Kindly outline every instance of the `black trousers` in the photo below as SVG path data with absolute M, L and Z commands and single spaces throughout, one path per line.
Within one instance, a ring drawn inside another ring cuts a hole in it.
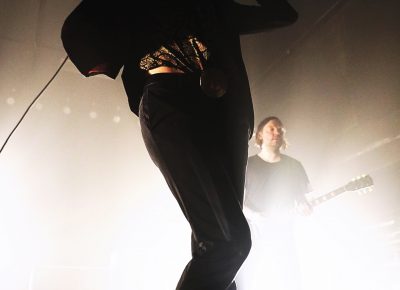
M 250 230 L 242 211 L 245 171 L 247 159 L 249 124 L 246 118 L 241 118 L 231 110 L 232 97 L 228 94 L 220 98 L 210 98 L 203 94 L 199 85 L 199 77 L 194 74 L 157 74 L 149 76 L 145 86 L 139 113 L 143 138 L 149 154 L 162 173 L 192 229 L 192 258 L 185 268 L 177 286 L 178 290 L 215 290 L 236 289 L 234 279 L 237 272 L 249 253 L 251 245 Z

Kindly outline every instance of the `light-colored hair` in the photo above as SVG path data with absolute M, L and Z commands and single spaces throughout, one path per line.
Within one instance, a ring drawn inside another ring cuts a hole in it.
M 255 142 L 258 147 L 261 148 L 262 146 L 263 141 L 259 136 L 262 131 L 267 123 L 273 120 L 276 120 L 284 128 L 283 123 L 278 117 L 274 116 L 269 116 L 265 118 L 258 124 L 255 135 Z M 288 147 L 288 143 L 286 138 L 285 137 L 285 130 L 283 130 L 283 143 L 282 141 L 281 149 L 284 150 Z

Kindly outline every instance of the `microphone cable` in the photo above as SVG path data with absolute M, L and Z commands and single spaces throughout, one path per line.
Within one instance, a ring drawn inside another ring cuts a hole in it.
M 59 67 L 54 74 L 42 89 L 36 96 L 27 108 L 21 117 L 18 122 L 10 133 L 2 146 L 0 150 L 0 155 L 13 134 L 21 123 L 31 108 L 43 93 L 52 82 L 59 73 L 69 58 L 68 54 L 64 59 Z

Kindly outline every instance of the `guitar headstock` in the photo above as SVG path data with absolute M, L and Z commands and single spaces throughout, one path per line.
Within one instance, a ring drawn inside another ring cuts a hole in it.
M 373 182 L 373 180 L 370 175 L 363 175 L 352 179 L 351 181 L 347 183 L 344 187 L 346 191 L 351 191 L 362 190 L 367 192 L 372 190 Z

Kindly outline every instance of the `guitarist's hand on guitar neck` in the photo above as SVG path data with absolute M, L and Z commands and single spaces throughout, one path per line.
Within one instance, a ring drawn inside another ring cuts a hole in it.
M 308 201 L 311 206 L 315 207 L 325 202 L 330 200 L 335 197 L 343 193 L 350 191 L 358 191 L 367 192 L 372 191 L 373 187 L 373 180 L 370 175 L 363 175 L 352 179 L 352 180 L 343 186 L 340 187 L 332 191 L 319 196 Z
M 302 216 L 308 216 L 312 214 L 313 212 L 313 206 L 309 203 L 307 199 L 304 198 L 302 199 L 295 200 L 294 205 L 294 212 Z
M 348 191 L 359 191 L 357 190 L 372 191 L 373 182 L 372 178 L 368 175 L 363 175 L 356 178 L 354 178 L 349 182 L 343 186 L 336 189 L 328 193 L 322 195 L 317 198 L 308 200 L 304 198 L 296 200 L 295 199 L 294 212 L 303 216 L 308 216 L 313 212 L 313 208 L 322 203 L 329 200 L 338 195 Z

